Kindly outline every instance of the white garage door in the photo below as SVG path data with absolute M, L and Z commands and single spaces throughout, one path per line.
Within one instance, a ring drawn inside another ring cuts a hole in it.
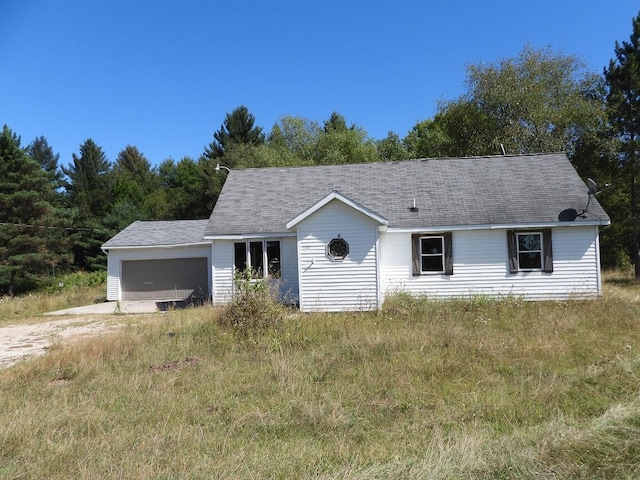
M 122 261 L 121 280 L 123 300 L 159 300 L 163 301 L 192 299 L 208 297 L 208 266 L 207 258 L 182 258 L 178 259 L 150 260 Z

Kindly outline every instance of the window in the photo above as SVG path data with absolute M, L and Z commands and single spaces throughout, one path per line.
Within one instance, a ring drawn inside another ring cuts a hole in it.
M 247 253 L 246 242 L 238 242 L 234 244 L 234 265 L 236 270 L 240 271 L 244 271 L 247 266 Z
M 524 231 L 520 232 L 511 230 L 507 231 L 507 235 L 509 256 L 509 267 L 510 273 L 516 273 L 519 271 L 541 271 L 549 273 L 553 272 L 553 257 L 552 252 L 551 229 L 544 229 L 539 231 Z
M 334 238 L 328 243 L 327 248 L 327 255 L 335 260 L 343 260 L 349 253 L 349 245 L 344 239 L 340 238 Z
M 413 234 L 412 239 L 413 276 L 418 276 L 422 274 L 434 274 L 438 273 L 448 275 L 453 275 L 452 232 L 444 232 L 446 233 L 432 235 L 420 234 Z
M 519 268 L 522 270 L 542 269 L 542 237 L 541 233 L 517 233 L 516 236 L 517 252 Z
M 433 236 L 429 237 L 420 237 L 420 247 L 421 273 L 432 272 L 442 273 L 444 270 L 444 238 L 441 236 Z
M 263 241 L 250 241 L 249 244 L 249 259 L 247 263 L 251 265 L 251 274 L 252 278 L 260 278 L 264 277 L 264 262 L 263 255 L 264 257 Z
M 266 241 L 267 264 L 268 268 L 268 274 L 269 278 L 280 278 L 281 274 L 281 264 L 280 260 L 281 256 L 280 249 L 280 241 Z
M 238 242 L 234 243 L 234 265 L 236 269 L 241 271 L 248 267 L 251 269 L 251 277 L 255 279 L 262 278 L 280 278 L 281 274 L 280 249 L 280 242 L 273 240 L 252 240 L 254 241 Z M 265 276 L 265 264 L 267 267 Z

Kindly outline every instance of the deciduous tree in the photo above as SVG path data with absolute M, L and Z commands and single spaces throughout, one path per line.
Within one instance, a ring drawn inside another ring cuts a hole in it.
M 367 132 L 362 128 L 358 127 L 353 124 L 348 127 L 345 119 L 341 114 L 334 112 L 324 125 L 324 133 L 320 135 L 315 145 L 313 153 L 314 163 L 320 165 L 344 164 L 349 163 L 363 163 L 379 161 L 380 158 L 376 150 L 376 146 L 373 140 L 369 138 Z
M 114 203 L 109 222 L 116 230 L 120 230 L 136 220 L 150 219 L 149 211 L 147 203 L 150 195 L 158 186 L 157 178 L 153 171 L 149 162 L 141 152 L 134 146 L 129 145 L 118 154 L 112 172 L 112 186 Z
M 318 123 L 302 117 L 290 116 L 283 116 L 273 127 L 268 138 L 268 145 L 274 148 L 280 152 L 282 156 L 289 157 L 294 156 L 291 160 L 285 163 L 292 165 L 309 165 L 314 163 L 314 149 L 319 139 L 323 134 L 323 130 Z
M 528 46 L 515 58 L 508 58 L 493 64 L 476 64 L 469 67 L 467 74 L 468 93 L 464 99 L 476 105 L 480 113 L 488 116 L 495 124 L 493 152 L 498 152 L 500 143 L 511 153 L 567 152 L 571 157 L 576 142 L 584 131 L 596 126 L 604 115 L 603 105 L 597 91 L 602 86 L 601 77 L 594 73 L 585 71 L 583 62 L 574 56 L 556 53 L 549 49 L 536 50 Z
M 602 99 L 602 78 L 596 74 L 586 71 L 582 62 L 574 56 L 556 53 L 549 49 L 536 50 L 527 45 L 517 57 L 504 59 L 492 64 L 475 64 L 468 67 L 466 80 L 467 92 L 459 98 L 441 104 L 434 119 L 423 124 L 418 124 L 405 140 L 410 150 L 420 156 L 462 156 L 500 154 L 502 149 L 511 154 L 556 152 L 565 151 L 572 160 L 575 156 L 577 142 L 585 135 L 601 127 L 605 114 Z
M 448 133 L 444 131 L 443 125 L 440 119 L 442 114 L 438 114 L 434 119 L 429 119 L 417 122 L 404 139 L 403 143 L 412 158 L 430 158 L 447 156 L 453 142 Z
M 210 215 L 212 206 L 209 201 L 208 196 L 210 192 L 207 184 L 208 178 L 200 164 L 189 157 L 185 157 L 178 162 L 168 159 L 162 162 L 158 168 L 158 175 L 160 188 L 152 193 L 149 204 L 153 217 L 159 219 L 199 219 L 206 218 Z

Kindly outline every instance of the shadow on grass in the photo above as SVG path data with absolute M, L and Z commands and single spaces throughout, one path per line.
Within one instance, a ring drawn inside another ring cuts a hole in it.
M 636 286 L 640 285 L 640 280 L 632 277 L 613 277 L 604 279 L 604 283 L 621 286 Z

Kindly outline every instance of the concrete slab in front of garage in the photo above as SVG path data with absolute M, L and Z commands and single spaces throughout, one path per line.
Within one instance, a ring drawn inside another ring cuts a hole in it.
M 162 311 L 166 311 L 166 302 L 160 302 L 148 300 L 143 300 L 139 301 L 113 301 L 66 309 L 47 313 L 46 315 L 55 315 L 110 314 L 115 314 L 119 313 L 123 314 L 152 313 Z

